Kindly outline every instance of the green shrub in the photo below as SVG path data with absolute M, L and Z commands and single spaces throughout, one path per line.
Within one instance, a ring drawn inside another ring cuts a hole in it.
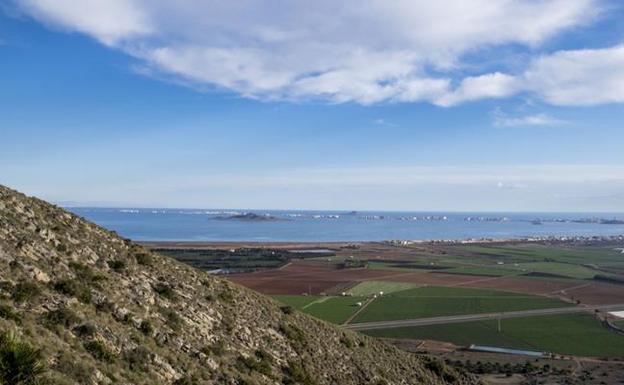
M 161 296 L 168 299 L 173 300 L 176 296 L 175 292 L 172 287 L 168 284 L 163 282 L 158 282 L 153 285 L 153 290 Z
M 92 324 L 88 323 L 77 326 L 77 327 L 73 329 L 77 336 L 84 337 L 93 337 L 97 332 L 97 328 Z
M 92 295 L 90 289 L 77 280 L 73 279 L 64 279 L 58 281 L 54 283 L 53 287 L 56 291 L 65 295 L 76 297 L 80 301 L 87 304 L 91 302 Z
M 110 301 L 109 301 L 105 299 L 101 301 L 97 303 L 96 303 L 95 307 L 97 311 L 102 312 L 108 312 L 108 313 L 112 312 L 114 308 L 114 304 Z
M 83 346 L 87 352 L 88 352 L 96 359 L 107 362 L 112 362 L 115 358 L 113 353 L 109 351 L 103 343 L 99 341 L 96 340 L 92 341 L 84 342 Z
M 152 334 L 154 330 L 153 326 L 149 320 L 144 320 L 142 321 L 141 322 L 139 328 L 142 333 L 147 336 L 153 335 Z
M 219 340 L 210 345 L 204 346 L 201 350 L 201 352 L 207 355 L 222 356 L 226 351 L 224 342 L 221 340 Z
M 253 371 L 269 376 L 271 373 L 271 367 L 267 362 L 261 361 L 256 358 L 252 357 L 242 357 L 242 356 L 238 358 L 236 365 L 238 370 L 245 373 L 249 374 Z
M 0 318 L 3 318 L 8 320 L 12 320 L 18 323 L 22 320 L 19 314 L 15 312 L 14 308 L 10 305 L 6 304 L 0 304 Z
M 288 315 L 294 313 L 294 309 L 295 310 L 292 306 L 288 305 L 284 306 L 280 306 L 280 309 L 284 314 Z
M 317 385 L 316 381 L 311 377 L 302 364 L 290 361 L 288 366 L 281 368 L 284 374 L 283 383 L 285 385 Z
M 67 252 L 68 248 L 64 243 L 60 243 L 56 246 L 56 250 L 61 253 L 63 253 Z
M 82 360 L 76 359 L 75 355 L 65 351 L 58 359 L 54 367 L 56 371 L 72 379 L 79 384 L 90 384 L 94 382 L 92 378 L 95 370 Z
M 126 267 L 126 262 L 122 260 L 116 259 L 117 260 L 113 260 L 107 261 L 107 263 L 108 267 L 117 272 L 122 272 Z
M 106 276 L 99 274 L 95 273 L 90 267 L 81 263 L 75 262 L 70 262 L 69 265 L 72 269 L 80 281 L 86 283 L 92 283 L 104 280 Z
M 0 337 L 0 384 L 7 385 L 35 385 L 40 384 L 40 377 L 45 370 L 43 365 L 40 351 L 21 341 L 12 333 L 3 333 Z
M 425 358 L 425 368 L 431 371 L 440 377 L 441 377 L 446 381 L 450 383 L 456 382 L 458 378 L 457 374 L 442 361 L 436 358 Z
M 302 330 L 296 326 L 284 323 L 280 325 L 279 329 L 289 340 L 293 342 L 296 347 L 303 347 L 306 345 L 306 341 L 305 336 Z
M 353 347 L 353 343 L 351 339 L 345 335 L 343 335 L 342 337 L 341 335 L 339 342 L 349 349 Z
M 15 302 L 22 302 L 31 301 L 35 299 L 40 296 L 41 290 L 37 284 L 33 282 L 21 281 L 14 286 L 12 292 L 12 297 Z
M 65 307 L 61 307 L 57 309 L 47 312 L 44 316 L 44 323 L 47 327 L 60 326 L 64 327 L 69 328 L 81 321 L 80 318 L 70 309 Z
M 197 379 L 193 376 L 189 375 L 186 375 L 178 379 L 173 382 L 173 385 L 198 385 L 199 383 Z
M 141 253 L 137 253 L 134 255 L 136 260 L 139 265 L 150 266 L 153 264 L 153 258 L 151 254 L 147 253 L 139 252 Z
M 183 319 L 179 316 L 175 310 L 168 308 L 160 308 L 160 312 L 165 318 L 166 323 L 171 329 L 175 331 L 179 331 L 183 324 Z
M 151 352 L 146 348 L 142 346 L 137 347 L 137 348 L 124 352 L 123 357 L 129 368 L 133 371 L 137 371 L 144 372 L 148 371 L 148 365 L 151 359 Z

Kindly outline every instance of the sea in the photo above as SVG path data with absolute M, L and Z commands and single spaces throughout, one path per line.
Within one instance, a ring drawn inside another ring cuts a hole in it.
M 200 241 L 315 242 L 353 241 L 505 239 L 541 237 L 611 236 L 624 235 L 624 214 L 588 213 L 472 213 L 349 211 L 242 210 L 200 209 L 118 208 L 66 207 L 72 212 L 123 236 L 138 241 Z

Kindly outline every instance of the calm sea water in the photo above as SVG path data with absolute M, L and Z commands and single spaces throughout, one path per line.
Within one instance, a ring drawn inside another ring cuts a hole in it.
M 516 238 L 532 236 L 570 236 L 619 235 L 624 234 L 624 225 L 589 223 L 575 223 L 571 221 L 586 218 L 615 219 L 624 220 L 624 214 L 579 214 L 525 213 L 521 214 L 487 213 L 375 212 L 297 211 L 277 211 L 253 210 L 258 215 L 270 215 L 280 220 L 271 221 L 225 220 L 221 218 L 247 212 L 243 210 L 139 209 L 105 208 L 68 208 L 73 212 L 133 240 L 148 241 L 371 241 L 398 239 L 413 240 L 487 238 Z M 533 224 L 536 219 L 542 220 L 541 224 Z

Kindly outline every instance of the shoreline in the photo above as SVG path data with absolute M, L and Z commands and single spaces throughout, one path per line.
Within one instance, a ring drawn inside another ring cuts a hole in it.
M 450 239 L 414 240 L 355 241 L 227 241 L 135 241 L 138 243 L 153 249 L 194 249 L 241 248 L 267 247 L 288 249 L 301 247 L 314 248 L 342 248 L 350 246 L 368 244 L 380 244 L 392 246 L 431 245 L 474 245 L 517 244 L 526 243 L 550 245 L 556 244 L 563 245 L 611 245 L 624 247 L 624 234 L 609 236 L 569 236 L 502 238 L 461 239 L 455 240 Z

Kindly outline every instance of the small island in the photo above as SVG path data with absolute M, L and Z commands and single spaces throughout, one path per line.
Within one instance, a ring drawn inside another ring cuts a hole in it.
M 236 214 L 228 216 L 219 216 L 214 219 L 221 220 L 233 220 L 255 222 L 280 221 L 287 219 L 277 217 L 269 214 L 258 214 L 251 212 L 247 212 L 249 213 Z

